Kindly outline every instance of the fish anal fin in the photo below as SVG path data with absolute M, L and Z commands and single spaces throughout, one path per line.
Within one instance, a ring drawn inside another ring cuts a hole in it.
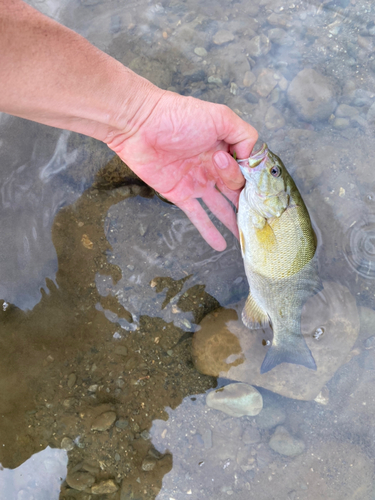
M 269 320 L 268 316 L 256 302 L 250 292 L 242 312 L 242 320 L 246 327 L 250 329 L 256 329 L 265 327 L 269 324 Z

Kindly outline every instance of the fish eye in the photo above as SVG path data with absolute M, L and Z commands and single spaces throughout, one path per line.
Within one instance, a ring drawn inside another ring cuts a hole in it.
M 275 165 L 275 166 L 272 167 L 270 171 L 271 175 L 276 178 L 280 176 L 281 172 L 281 168 Z

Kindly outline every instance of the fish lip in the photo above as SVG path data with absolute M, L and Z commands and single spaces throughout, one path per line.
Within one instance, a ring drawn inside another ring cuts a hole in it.
M 260 164 L 263 160 L 267 158 L 269 152 L 268 147 L 266 143 L 263 143 L 262 147 L 257 151 L 253 153 L 251 153 L 249 157 L 244 159 L 237 159 L 237 163 L 243 162 L 247 162 L 247 166 L 251 168 L 254 168 Z
M 251 169 L 254 169 L 266 160 L 267 160 L 269 150 L 267 144 L 263 143 L 262 148 L 254 153 L 251 153 L 249 157 L 244 159 L 237 159 L 237 162 L 243 175 L 246 177 L 245 174 L 246 171 L 251 171 Z M 245 162 L 245 164 L 243 165 L 240 164 Z

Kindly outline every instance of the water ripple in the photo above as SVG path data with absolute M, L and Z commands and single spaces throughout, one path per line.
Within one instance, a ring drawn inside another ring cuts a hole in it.
M 371 214 L 360 220 L 356 220 L 350 225 L 345 233 L 343 240 L 343 250 L 345 258 L 352 269 L 364 278 L 373 279 L 375 278 L 375 214 Z

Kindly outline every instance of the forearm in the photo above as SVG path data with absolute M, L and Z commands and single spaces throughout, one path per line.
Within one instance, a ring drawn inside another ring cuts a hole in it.
M 80 35 L 45 16 L 20 0 L 0 0 L 0 111 L 49 125 L 78 132 L 106 142 L 112 141 L 115 136 L 119 142 L 124 139 L 138 128 L 160 97 L 162 91 L 92 45 Z

